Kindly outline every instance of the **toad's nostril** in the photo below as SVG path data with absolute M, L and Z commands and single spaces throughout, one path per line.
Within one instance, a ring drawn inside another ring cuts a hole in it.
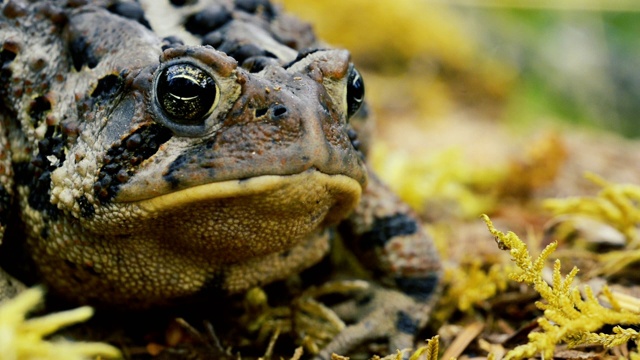
M 288 111 L 288 110 L 284 105 L 278 104 L 279 105 L 274 105 L 271 109 L 271 118 L 275 120 L 282 118 Z
M 260 108 L 255 110 L 255 117 L 258 118 L 264 116 L 268 112 L 268 108 Z

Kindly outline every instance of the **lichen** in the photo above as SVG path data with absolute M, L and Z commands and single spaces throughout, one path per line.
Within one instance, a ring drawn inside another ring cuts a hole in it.
M 27 314 L 40 304 L 43 298 L 43 289 L 35 287 L 24 291 L 14 298 L 0 304 L 0 359 L 5 360 L 27 360 L 31 359 L 48 360 L 72 360 L 89 359 L 98 357 L 105 358 L 121 358 L 122 356 L 118 349 L 105 343 L 83 342 L 78 342 L 61 339 L 48 340 L 47 337 L 62 328 L 72 324 L 85 321 L 93 315 L 93 309 L 86 306 L 67 311 L 58 312 L 38 317 L 27 319 Z

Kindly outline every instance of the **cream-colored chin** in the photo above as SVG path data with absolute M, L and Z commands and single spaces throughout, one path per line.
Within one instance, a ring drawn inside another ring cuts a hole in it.
M 343 175 L 329 175 L 312 170 L 300 174 L 285 176 L 262 176 L 245 180 L 238 180 L 202 185 L 134 203 L 142 213 L 138 221 L 141 226 L 136 232 L 142 232 L 149 241 L 157 241 L 159 246 L 171 242 L 176 250 L 182 253 L 205 253 L 220 263 L 232 263 L 246 259 L 286 250 L 306 239 L 309 235 L 326 226 L 335 224 L 346 217 L 358 203 L 362 190 L 358 181 Z

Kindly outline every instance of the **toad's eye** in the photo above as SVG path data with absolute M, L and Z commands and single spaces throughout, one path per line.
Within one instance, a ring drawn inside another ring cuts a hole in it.
M 365 90 L 364 86 L 364 82 L 359 72 L 351 65 L 349 72 L 347 83 L 346 99 L 347 107 L 347 114 L 349 118 L 355 114 L 360 108 L 364 100 Z
M 198 67 L 191 64 L 184 63 L 171 65 L 164 69 L 157 80 L 156 91 L 157 100 L 168 117 L 174 122 L 179 125 L 202 125 L 206 116 L 210 114 L 217 102 L 219 95 L 219 89 L 211 75 Z

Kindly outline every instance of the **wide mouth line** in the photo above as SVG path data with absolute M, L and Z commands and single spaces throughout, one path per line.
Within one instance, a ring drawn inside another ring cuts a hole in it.
M 148 212 L 156 212 L 177 207 L 184 206 L 202 201 L 210 201 L 220 199 L 228 199 L 236 197 L 246 197 L 281 189 L 285 187 L 294 185 L 301 186 L 306 183 L 311 182 L 325 183 L 338 189 L 347 189 L 348 193 L 357 189 L 361 192 L 361 186 L 358 181 L 346 175 L 328 175 L 313 168 L 300 173 L 289 175 L 265 175 L 249 178 L 215 182 L 199 185 L 150 198 L 131 202 L 122 202 L 122 204 L 130 204 Z

